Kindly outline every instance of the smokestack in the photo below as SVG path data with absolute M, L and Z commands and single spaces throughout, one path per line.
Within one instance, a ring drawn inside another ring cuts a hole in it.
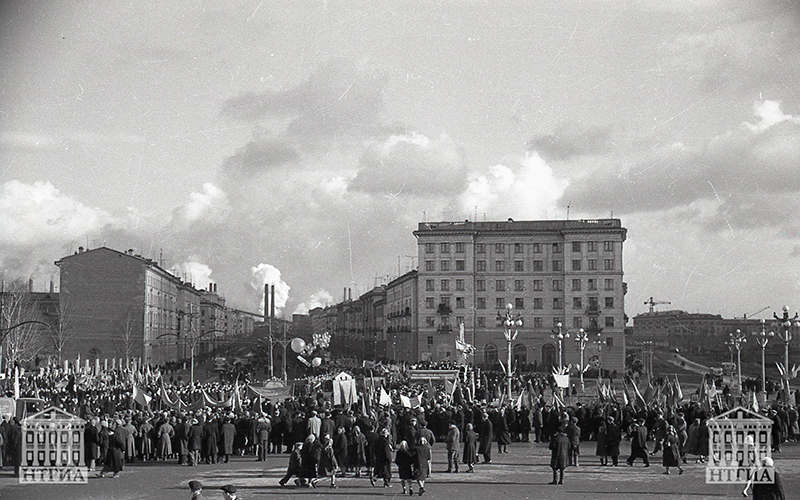
M 28 287 L 28 291 L 29 293 L 33 293 L 33 279 L 31 278 L 29 278 Z
M 352 289 L 350 288 L 348 288 L 348 300 L 351 301 L 352 301 Z
M 347 287 L 344 287 L 343 290 L 343 301 L 347 301 Z
M 270 314 L 273 319 L 275 318 L 275 287 L 273 284 L 271 287 L 271 293 L 270 310 Z
M 219 284 L 214 283 L 214 293 L 217 293 L 217 285 Z
M 49 293 L 52 294 L 54 293 L 54 283 L 52 279 L 50 282 L 49 291 Z
M 269 285 L 264 285 L 264 321 L 266 324 L 267 318 L 269 318 Z

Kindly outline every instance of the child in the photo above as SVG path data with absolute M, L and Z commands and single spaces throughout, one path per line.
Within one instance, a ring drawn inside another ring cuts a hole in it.
M 288 481 L 292 476 L 299 476 L 300 472 L 301 457 L 301 453 L 303 446 L 303 442 L 296 442 L 294 445 L 289 458 L 289 462 L 286 474 L 279 482 L 280 486 L 284 487 Z M 295 482 L 296 484 L 300 481 L 296 478 Z

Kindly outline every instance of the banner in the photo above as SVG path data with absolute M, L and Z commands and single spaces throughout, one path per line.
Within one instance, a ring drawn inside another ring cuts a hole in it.
M 558 374 L 553 374 L 553 376 L 556 382 L 557 387 L 562 388 L 569 388 L 569 375 L 567 374 L 562 375 Z
M 148 395 L 141 389 L 137 385 L 133 385 L 133 390 L 132 399 L 137 403 L 143 406 L 149 406 L 152 397 Z
M 379 405 L 384 406 L 391 406 L 392 402 L 390 397 L 389 395 L 383 387 L 381 387 L 380 390 L 380 394 Z

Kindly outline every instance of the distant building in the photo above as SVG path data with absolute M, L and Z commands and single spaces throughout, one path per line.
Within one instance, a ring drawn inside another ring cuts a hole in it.
M 418 270 L 412 270 L 389 282 L 386 286 L 386 305 L 385 309 L 386 323 L 387 357 L 396 361 L 415 362 L 418 358 L 417 354 L 418 318 L 417 310 L 418 306 Z
M 623 250 L 626 232 L 618 219 L 579 220 L 514 221 L 510 219 L 502 222 L 422 222 L 414 233 L 418 241 L 419 271 L 417 357 L 421 360 L 454 359 L 456 355 L 454 341 L 460 323 L 465 325 L 466 341 L 477 348 L 475 360 L 478 364 L 495 365 L 498 359 L 505 359 L 507 343 L 496 319 L 509 302 L 525 320 L 513 347 L 513 356 L 518 364 L 545 367 L 557 365 L 557 344 L 550 336 L 560 322 L 564 333 L 584 329 L 592 340 L 602 341 L 603 345 L 592 342 L 586 347 L 585 359 L 592 355 L 600 356 L 603 368 L 620 372 L 624 369 L 625 337 Z M 571 338 L 562 343 L 563 364 L 577 364 L 580 357 L 578 348 Z

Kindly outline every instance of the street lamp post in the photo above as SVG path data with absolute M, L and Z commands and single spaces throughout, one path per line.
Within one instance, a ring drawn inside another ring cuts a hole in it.
M 774 332 L 771 331 L 767 332 L 765 326 L 765 320 L 761 318 L 761 331 L 751 333 L 755 336 L 757 344 L 761 347 L 762 353 L 762 391 L 766 392 L 765 350 L 768 343 L 770 337 L 774 336 Z
M 783 314 L 780 318 L 774 312 L 773 317 L 779 322 L 783 328 L 783 333 L 780 338 L 784 342 L 785 346 L 784 379 L 787 401 L 790 391 L 789 383 L 790 377 L 789 354 L 789 345 L 793 336 L 790 328 L 794 327 L 796 328 L 800 327 L 800 321 L 798 321 L 798 314 L 796 313 L 793 317 L 789 318 L 789 307 L 784 305 L 782 309 Z
M 508 347 L 507 370 L 507 396 L 509 401 L 511 401 L 512 393 L 512 342 L 516 339 L 519 330 L 523 325 L 523 320 L 518 313 L 515 318 L 512 312 L 513 304 L 507 303 L 504 317 L 498 313 L 498 317 L 502 321 L 504 337 L 507 342 Z
M 580 328 L 577 333 L 575 339 L 576 345 L 580 352 L 580 364 L 579 371 L 580 375 L 581 391 L 585 391 L 584 378 L 584 353 L 586 345 L 589 341 L 589 339 L 584 329 Z
M 741 360 L 741 354 L 742 344 L 746 343 L 747 340 L 745 335 L 738 329 L 735 332 L 730 334 L 730 339 L 726 343 L 731 349 L 735 349 L 737 353 L 738 380 L 739 392 L 741 396 L 742 390 Z
M 557 341 L 558 349 L 558 361 L 559 373 L 561 373 L 563 366 L 562 348 L 562 344 L 563 340 L 570 337 L 569 331 L 562 331 L 563 325 L 560 321 L 556 325 L 556 330 L 551 331 L 553 332 L 550 336 L 551 339 L 555 339 Z

